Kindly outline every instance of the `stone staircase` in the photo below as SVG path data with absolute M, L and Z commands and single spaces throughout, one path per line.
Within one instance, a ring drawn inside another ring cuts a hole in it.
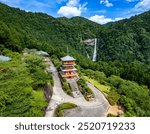
M 74 79 L 67 79 L 68 82 L 72 90 L 72 94 L 74 98 L 83 97 L 83 96 L 80 91 L 76 80 Z

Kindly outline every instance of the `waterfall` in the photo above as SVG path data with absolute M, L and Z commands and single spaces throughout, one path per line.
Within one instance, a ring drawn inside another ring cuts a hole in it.
M 87 54 L 87 58 L 90 59 L 90 57 L 88 53 Z
M 90 59 L 90 57 L 88 53 L 87 52 L 86 50 L 87 58 Z
M 94 50 L 93 57 L 92 61 L 96 61 L 97 51 L 97 39 L 95 38 Z

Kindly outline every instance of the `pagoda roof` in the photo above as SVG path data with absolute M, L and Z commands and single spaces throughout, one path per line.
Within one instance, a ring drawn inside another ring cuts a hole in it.
M 66 56 L 61 58 L 62 61 L 74 61 L 77 60 L 72 57 L 68 55 Z

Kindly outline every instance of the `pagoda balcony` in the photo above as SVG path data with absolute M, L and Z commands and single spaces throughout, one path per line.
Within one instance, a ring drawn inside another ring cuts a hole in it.
M 73 61 L 65 61 L 61 64 L 66 65 L 74 65 L 76 63 Z
M 76 68 L 68 69 L 61 68 L 61 71 L 64 72 L 68 72 L 77 71 L 77 69 Z
M 73 66 L 66 66 L 62 68 L 65 70 L 71 69 L 75 69 L 74 68 Z
M 64 67 L 69 66 L 75 66 L 77 64 L 73 63 L 75 64 L 65 64 L 61 65 Z

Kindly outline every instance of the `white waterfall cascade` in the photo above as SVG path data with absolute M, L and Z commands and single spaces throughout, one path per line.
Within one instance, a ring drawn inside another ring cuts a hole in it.
M 90 57 L 88 53 L 87 52 L 86 50 L 87 58 L 90 59 Z
M 97 39 L 95 38 L 94 50 L 93 57 L 92 61 L 96 61 L 97 51 Z

